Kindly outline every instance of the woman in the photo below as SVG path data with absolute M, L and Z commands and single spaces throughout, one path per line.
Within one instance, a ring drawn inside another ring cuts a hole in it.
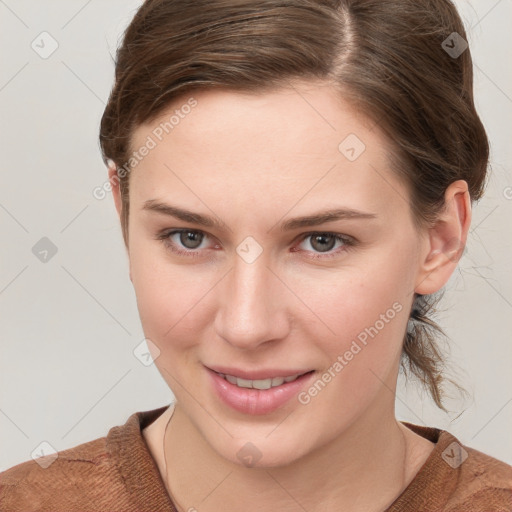
M 471 204 L 482 196 L 488 161 L 488 140 L 473 103 L 472 66 L 463 25 L 452 3 L 446 0 L 286 0 L 193 1 L 147 0 L 135 14 L 118 52 L 115 84 L 101 122 L 100 142 L 124 236 L 141 321 L 153 360 L 177 399 L 171 406 L 132 415 L 124 426 L 112 428 L 106 437 L 58 453 L 55 457 L 19 465 L 0 475 L 2 510 L 245 511 L 504 511 L 512 509 L 512 467 L 461 443 L 448 432 L 398 421 L 394 415 L 395 390 L 401 361 L 424 382 L 438 406 L 442 408 L 442 358 L 434 343 L 437 327 L 426 313 L 454 271 L 464 248 L 471 221 Z

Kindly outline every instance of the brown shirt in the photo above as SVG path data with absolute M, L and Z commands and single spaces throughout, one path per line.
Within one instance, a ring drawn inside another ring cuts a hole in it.
M 0 474 L 0 508 L 1 512 L 22 511 L 67 511 L 176 512 L 142 434 L 142 430 L 166 410 L 167 406 L 152 411 L 138 412 L 130 416 L 125 425 L 113 427 L 106 436 L 58 453 L 54 460 L 47 458 L 52 463 L 45 468 L 44 460 L 24 462 Z M 435 448 L 407 488 L 385 512 L 512 512 L 512 466 L 463 445 L 447 431 L 401 422 L 407 427 L 436 444 Z

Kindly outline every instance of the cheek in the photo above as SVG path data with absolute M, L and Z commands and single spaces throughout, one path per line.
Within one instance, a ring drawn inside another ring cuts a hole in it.
M 164 250 L 158 244 L 154 249 L 150 243 L 145 244 L 141 243 L 132 247 L 130 251 L 130 268 L 137 301 L 137 305 L 145 336 L 153 341 L 161 351 L 165 351 L 187 345 L 197 338 L 197 332 L 202 328 L 201 319 L 205 320 L 208 316 L 204 309 L 207 302 L 207 293 L 212 287 L 212 280 L 207 271 L 191 271 L 189 267 L 173 264 L 166 258 Z M 167 342 L 172 339 L 172 344 Z
M 307 300 L 308 307 L 315 313 L 309 335 L 313 339 L 320 340 L 322 350 L 328 357 L 330 364 L 336 361 L 337 357 L 346 354 L 345 360 L 350 361 L 355 360 L 383 368 L 395 361 L 401 350 L 403 335 L 407 325 L 414 281 L 414 248 L 399 249 L 400 243 L 397 241 L 381 249 L 378 255 L 376 250 L 367 258 L 362 258 L 357 265 L 347 266 L 332 273 L 328 272 L 313 279 L 306 279 L 301 293 Z
M 359 280 L 354 277 L 333 288 L 328 297 L 316 297 L 314 305 L 323 321 L 329 326 L 329 330 L 318 320 L 308 333 L 307 338 L 314 341 L 322 353 L 324 364 L 319 375 L 321 382 L 317 382 L 299 398 L 302 404 L 312 404 L 320 416 L 326 404 L 339 404 L 333 416 L 339 422 L 344 422 L 365 409 L 378 395 L 384 399 L 393 400 L 393 390 L 396 384 L 395 370 L 399 361 L 402 348 L 403 336 L 407 325 L 409 308 L 408 286 L 390 281 L 391 274 L 374 273 L 366 274 Z

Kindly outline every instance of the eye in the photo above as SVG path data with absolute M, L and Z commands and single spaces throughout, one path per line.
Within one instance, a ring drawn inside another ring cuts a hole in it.
M 157 235 L 157 239 L 161 240 L 168 249 L 177 254 L 187 256 L 196 257 L 201 256 L 201 249 L 205 249 L 201 245 L 207 235 L 201 231 L 190 229 L 180 229 L 171 231 L 163 232 Z M 185 250 L 182 249 L 184 246 Z
M 306 243 L 313 249 L 313 253 L 309 257 L 316 259 L 336 257 L 341 253 L 356 245 L 356 241 L 351 237 L 337 233 L 323 232 L 316 232 L 303 235 L 302 244 Z M 332 250 L 336 245 L 336 243 L 340 243 L 337 250 L 333 252 Z M 308 248 L 303 252 L 311 252 Z M 296 248 L 294 251 L 298 251 Z

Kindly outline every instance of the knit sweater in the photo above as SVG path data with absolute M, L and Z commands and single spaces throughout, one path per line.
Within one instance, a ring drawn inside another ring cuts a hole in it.
M 177 512 L 167 492 L 155 462 L 143 437 L 142 430 L 162 414 L 168 406 L 153 410 L 133 413 L 124 425 L 112 427 L 106 436 L 60 452 L 44 459 L 29 460 L 0 473 L 0 508 L 2 512 L 65 511 Z M 447 431 L 402 422 L 405 426 L 434 443 L 435 447 L 410 484 L 385 512 L 512 512 L 512 466 L 462 444 Z

